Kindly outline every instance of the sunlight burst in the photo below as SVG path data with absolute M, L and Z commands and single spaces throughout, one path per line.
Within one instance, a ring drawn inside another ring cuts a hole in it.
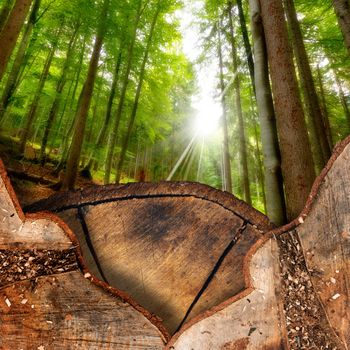
M 222 116 L 222 108 L 220 103 L 216 103 L 213 99 L 207 98 L 209 99 L 203 99 L 194 104 L 195 109 L 198 111 L 196 116 L 195 125 L 195 132 L 202 136 L 208 136 L 214 133 L 218 129 L 219 125 L 219 121 Z

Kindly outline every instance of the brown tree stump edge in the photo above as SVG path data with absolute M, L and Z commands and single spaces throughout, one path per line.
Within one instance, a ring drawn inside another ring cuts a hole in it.
M 173 350 L 176 342 L 183 333 L 199 322 L 215 314 L 238 301 L 243 299 L 250 295 L 254 291 L 253 282 L 251 277 L 250 268 L 253 257 L 258 250 L 267 242 L 272 238 L 288 232 L 303 224 L 304 220 L 310 212 L 316 200 L 320 188 L 330 170 L 335 162 L 345 149 L 350 143 L 350 136 L 349 136 L 336 145 L 333 150 L 332 155 L 327 164 L 315 181 L 313 185 L 304 208 L 298 217 L 291 222 L 281 227 L 272 230 L 268 232 L 258 241 L 253 245 L 245 257 L 243 270 L 246 289 L 233 297 L 203 313 L 197 316 L 188 322 L 175 334 L 172 337 L 165 347 L 165 350 Z
M 141 313 L 145 317 L 155 326 L 156 326 L 163 336 L 167 342 L 171 338 L 168 332 L 164 326 L 161 319 L 157 316 L 149 312 L 137 303 L 124 292 L 116 288 L 110 286 L 97 278 L 91 274 L 84 261 L 79 243 L 75 235 L 69 227 L 58 217 L 52 213 L 48 212 L 28 213 L 24 213 L 20 205 L 7 173 L 4 164 L 0 158 L 0 175 L 2 178 L 6 189 L 12 201 L 19 218 L 23 221 L 34 221 L 40 219 L 48 219 L 57 224 L 70 239 L 75 249 L 75 254 L 80 268 L 85 278 L 111 295 L 119 298 L 133 307 L 137 311 Z

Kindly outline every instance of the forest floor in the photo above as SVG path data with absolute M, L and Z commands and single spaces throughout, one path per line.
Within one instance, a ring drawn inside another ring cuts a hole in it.
M 40 164 L 38 160 L 39 151 L 32 146 L 27 146 L 24 156 L 20 155 L 17 150 L 18 146 L 17 141 L 8 136 L 0 135 L 0 158 L 3 162 L 5 166 L 18 199 L 22 207 L 24 207 L 37 201 L 47 198 L 58 191 L 57 185 L 60 180 L 60 175 L 56 170 L 57 162 L 50 158 L 44 166 Z M 82 188 L 101 183 L 82 177 L 80 174 L 77 179 L 77 188 Z

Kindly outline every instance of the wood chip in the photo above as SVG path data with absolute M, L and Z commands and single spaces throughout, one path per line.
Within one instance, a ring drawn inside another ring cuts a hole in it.
M 338 293 L 336 293 L 336 294 L 332 296 L 333 301 L 334 300 L 338 299 L 341 295 Z

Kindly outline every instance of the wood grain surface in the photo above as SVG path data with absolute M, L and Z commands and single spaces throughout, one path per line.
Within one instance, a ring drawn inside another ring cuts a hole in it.
M 125 186 L 114 186 L 90 188 L 82 192 L 61 194 L 33 206 L 31 210 L 53 210 L 75 231 L 79 238 L 85 259 L 90 269 L 111 285 L 126 292 L 146 309 L 160 317 L 169 331 L 173 333 L 184 323 L 201 313 L 235 295 L 244 289 L 243 259 L 250 248 L 272 226 L 265 217 L 231 195 L 203 185 L 202 184 L 132 184 Z

